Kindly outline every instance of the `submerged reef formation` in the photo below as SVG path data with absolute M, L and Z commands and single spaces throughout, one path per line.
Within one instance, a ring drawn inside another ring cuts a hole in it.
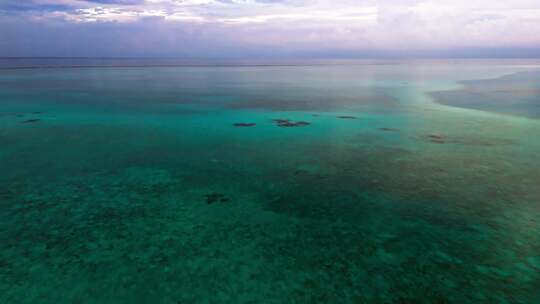
M 40 119 L 30 119 L 23 121 L 23 123 L 33 123 L 41 121 Z
M 440 135 L 436 135 L 432 134 L 433 135 L 428 135 L 428 138 L 430 142 L 440 144 L 444 144 L 446 142 L 444 137 Z
M 256 125 L 256 123 L 234 123 L 233 126 L 236 127 L 251 127 Z
M 456 144 L 472 146 L 482 146 L 486 147 L 502 145 L 510 145 L 515 143 L 514 141 L 506 139 L 488 139 L 484 138 L 462 137 L 449 137 L 441 135 L 435 134 L 431 134 L 426 137 L 429 142 L 440 144 Z
M 205 196 L 207 204 L 212 204 L 218 202 L 227 202 L 230 200 L 224 194 L 218 193 L 212 193 L 205 195 Z
M 383 127 L 378 129 L 381 131 L 392 132 L 400 131 L 398 129 L 394 128 Z
M 337 118 L 342 119 L 357 119 L 357 117 L 355 116 L 336 116 Z
M 273 122 L 279 127 L 296 127 L 307 126 L 311 124 L 310 122 L 302 121 L 293 121 L 286 119 L 274 119 Z

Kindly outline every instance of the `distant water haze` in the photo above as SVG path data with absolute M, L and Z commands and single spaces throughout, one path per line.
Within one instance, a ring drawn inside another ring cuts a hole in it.
M 443 67 L 449 67 L 454 66 L 464 68 L 470 65 L 490 65 L 494 67 L 507 67 L 512 66 L 537 68 L 540 64 L 540 59 L 531 58 L 511 59 L 474 59 L 470 58 L 442 59 L 313 59 L 214 59 L 193 59 L 171 58 L 115 57 L 0 57 L 0 69 L 25 69 L 50 68 L 131 67 L 217 67 L 282 66 L 369 66 L 384 65 L 388 66 L 397 65 L 432 66 L 436 69 Z

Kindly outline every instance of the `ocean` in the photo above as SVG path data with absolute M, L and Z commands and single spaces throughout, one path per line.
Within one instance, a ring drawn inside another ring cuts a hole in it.
M 540 60 L 280 61 L 183 61 L 171 59 L 0 58 L 0 303 L 540 303 Z

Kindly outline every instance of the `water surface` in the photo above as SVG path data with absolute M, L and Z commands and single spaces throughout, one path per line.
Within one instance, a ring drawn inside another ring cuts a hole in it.
M 0 69 L 0 302 L 11 303 L 534 303 L 540 302 L 540 124 L 538 117 L 540 71 L 536 62 L 497 61 L 433 62 L 354 62 L 305 65 L 175 65 L 137 64 L 73 67 L 72 63 L 37 69 L 12 69 Z

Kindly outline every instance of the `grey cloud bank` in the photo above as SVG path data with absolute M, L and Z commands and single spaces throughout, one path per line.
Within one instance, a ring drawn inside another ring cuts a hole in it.
M 316 1 L 286 0 L 280 1 L 218 0 L 35 0 L 23 2 L 9 0 L 0 2 L 0 56 L 160 56 L 194 58 L 230 58 L 305 57 L 328 58 L 425 57 L 540 57 L 540 1 L 519 0 L 504 4 L 495 4 L 490 1 L 445 1 Z

